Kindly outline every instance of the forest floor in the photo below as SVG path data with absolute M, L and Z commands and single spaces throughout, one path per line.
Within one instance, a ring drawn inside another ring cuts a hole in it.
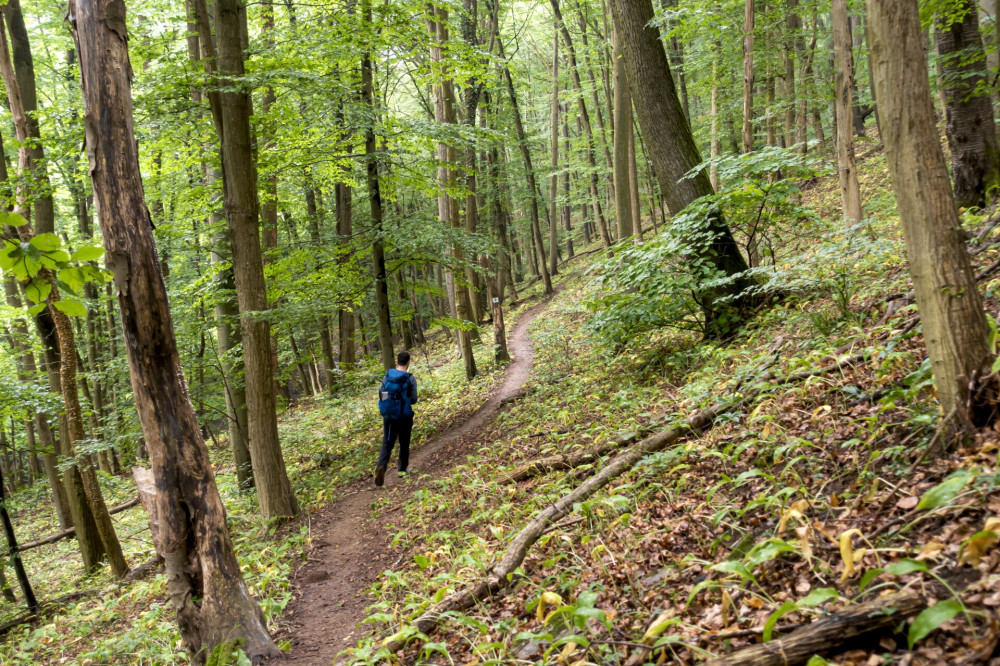
M 296 572 L 296 596 L 282 619 L 288 624 L 281 634 L 290 638 L 292 649 L 281 662 L 305 666 L 329 666 L 339 653 L 357 641 L 356 630 L 373 600 L 367 592 L 395 557 L 391 534 L 385 529 L 386 521 L 400 519 L 399 511 L 383 513 L 378 522 L 371 520 L 371 508 L 376 499 L 386 498 L 400 508 L 404 497 L 410 497 L 430 480 L 455 464 L 477 440 L 483 428 L 494 419 L 505 401 L 515 397 L 522 388 L 531 370 L 534 354 L 527 328 L 548 304 L 547 300 L 530 308 L 519 317 L 510 335 L 508 344 L 512 359 L 501 382 L 477 411 L 412 452 L 410 462 L 416 473 L 406 478 L 398 478 L 391 464 L 383 488 L 376 488 L 371 479 L 363 479 L 353 484 L 339 501 L 328 504 L 311 519 L 307 563 Z

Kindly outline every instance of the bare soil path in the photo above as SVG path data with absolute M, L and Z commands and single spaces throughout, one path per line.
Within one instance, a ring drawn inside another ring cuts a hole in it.
M 299 666 L 329 666 L 341 651 L 351 646 L 363 635 L 364 629 L 357 626 L 366 616 L 365 609 L 374 601 L 366 592 L 382 571 L 394 567 L 396 556 L 389 543 L 390 535 L 379 525 L 370 520 L 372 504 L 387 492 L 395 494 L 398 501 L 448 470 L 473 449 L 477 437 L 493 420 L 502 408 L 502 401 L 516 395 L 530 374 L 534 353 L 526 328 L 549 303 L 544 301 L 523 312 L 509 338 L 509 347 L 513 360 L 508 366 L 503 381 L 473 415 L 448 429 L 440 436 L 411 451 L 410 463 L 419 473 L 417 479 L 400 480 L 391 461 L 383 489 L 377 489 L 370 478 L 353 484 L 342 498 L 328 505 L 311 519 L 312 540 L 307 562 L 297 571 L 295 597 L 282 618 L 285 626 L 278 637 L 291 640 L 293 649 L 278 661 Z

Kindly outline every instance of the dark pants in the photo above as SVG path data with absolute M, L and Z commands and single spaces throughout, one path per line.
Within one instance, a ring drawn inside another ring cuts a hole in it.
M 408 467 L 409 448 L 413 423 L 413 415 L 393 419 L 383 418 L 384 434 L 377 466 L 383 466 L 388 467 L 390 456 L 395 443 L 398 437 L 399 443 L 398 471 L 406 471 Z

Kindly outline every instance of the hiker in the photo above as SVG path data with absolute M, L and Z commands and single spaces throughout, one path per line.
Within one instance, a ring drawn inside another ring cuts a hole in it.
M 392 450 L 397 437 L 399 441 L 398 470 L 400 478 L 416 470 L 409 469 L 409 447 L 413 422 L 413 414 L 412 405 L 418 402 L 416 377 L 408 372 L 410 361 L 410 354 L 402 350 L 397 356 L 397 367 L 387 371 L 381 385 L 379 397 L 379 409 L 383 418 L 384 434 L 375 472 L 375 486 L 382 486 Z

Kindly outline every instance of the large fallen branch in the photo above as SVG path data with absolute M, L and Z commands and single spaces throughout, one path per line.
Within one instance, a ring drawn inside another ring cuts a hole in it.
M 901 592 L 848 607 L 801 628 L 784 637 L 765 643 L 754 645 L 725 656 L 717 657 L 707 662 L 707 666 L 792 666 L 806 662 L 814 655 L 826 653 L 850 640 L 869 633 L 898 625 L 901 621 L 918 613 L 926 607 L 925 598 L 914 592 Z
M 75 528 L 72 527 L 64 531 L 34 541 L 19 545 L 18 551 L 23 552 L 75 536 Z M 113 515 L 122 512 L 139 504 L 139 499 L 138 497 L 130 501 L 116 506 L 109 509 L 109 514 Z

